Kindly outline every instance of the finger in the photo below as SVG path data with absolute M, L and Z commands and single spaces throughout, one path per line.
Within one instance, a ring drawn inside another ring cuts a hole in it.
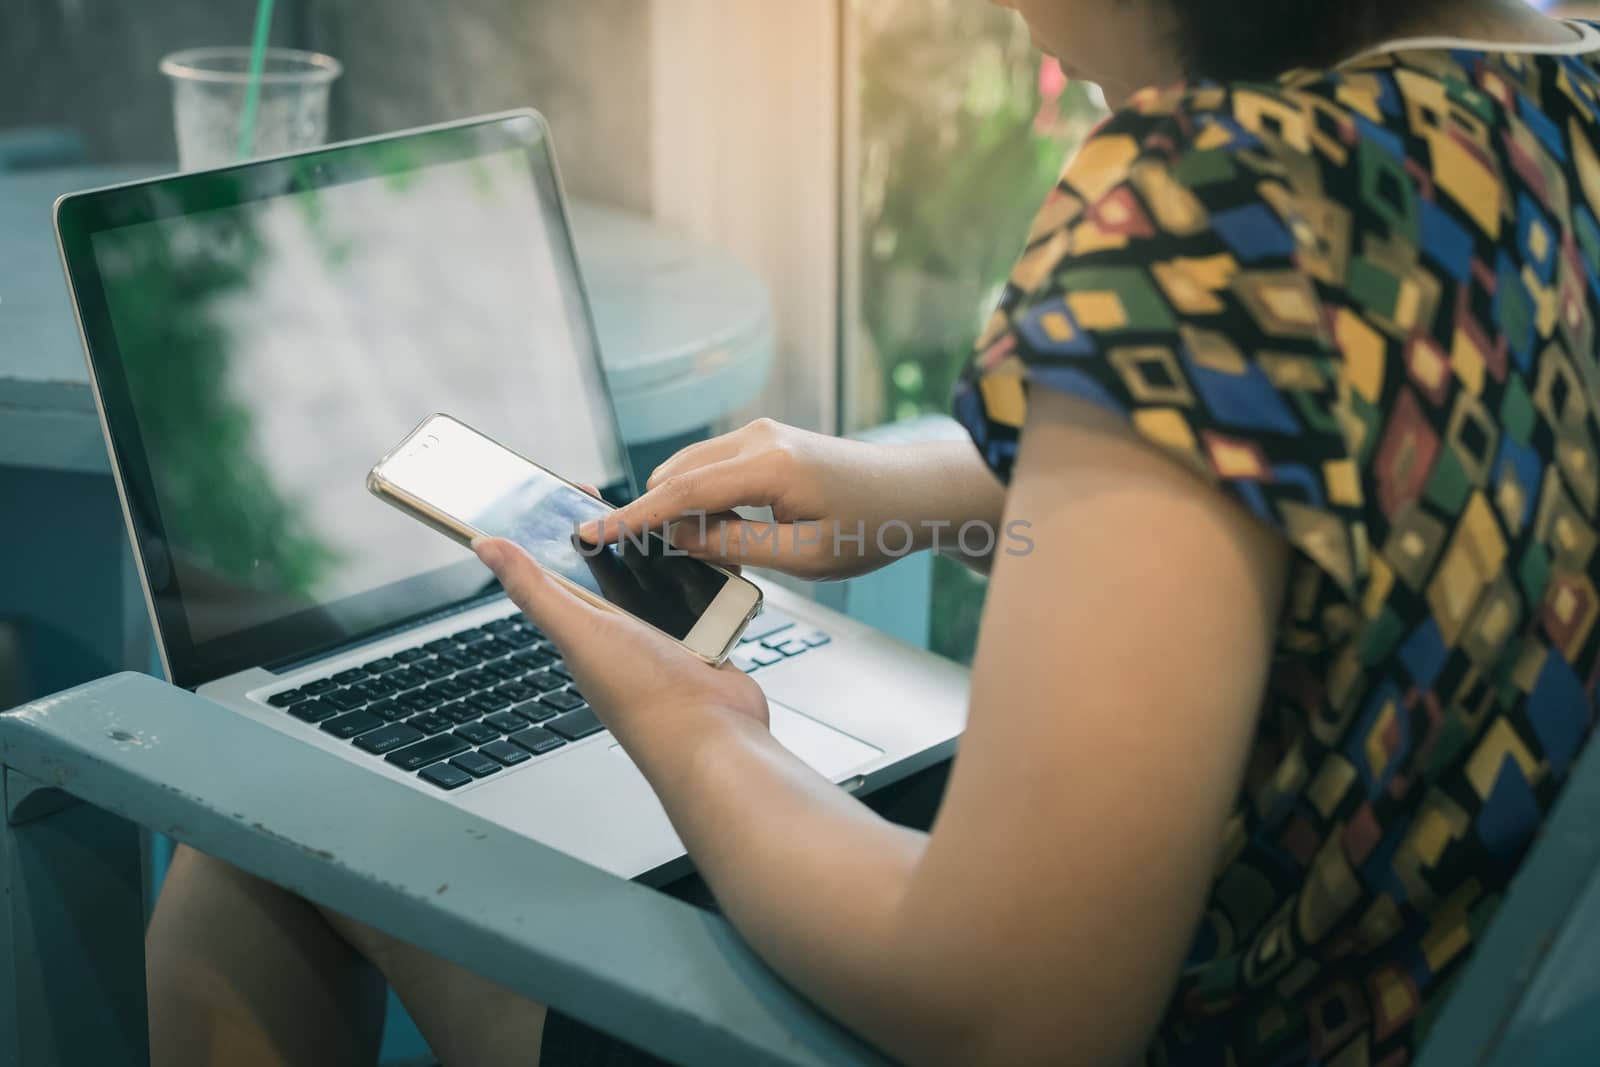
M 712 513 L 726 511 L 740 505 L 769 506 L 775 493 L 776 474 L 768 457 L 730 459 L 669 478 L 631 503 L 579 527 L 579 535 L 590 542 L 611 543 L 626 535 L 637 536 L 648 531 L 661 531 L 668 523 L 693 513 Z
M 473 547 L 480 560 L 496 575 L 508 596 L 527 617 L 562 648 L 578 645 L 598 627 L 607 624 L 609 614 L 578 596 L 553 578 L 515 543 L 501 538 L 486 538 L 476 541 Z
M 673 543 L 695 558 L 727 567 L 752 566 L 796 573 L 810 569 L 805 566 L 824 538 L 811 531 L 800 535 L 792 525 L 741 519 L 734 514 L 721 521 L 707 523 L 703 530 L 696 524 L 686 522 L 674 528 Z
M 689 445 L 680 450 L 654 469 L 646 483 L 646 489 L 654 489 L 669 478 L 687 471 L 732 458 L 740 452 L 744 444 L 736 432 Z
M 743 521 L 736 512 L 728 511 L 706 516 L 687 519 L 671 526 L 671 540 L 674 547 L 686 551 L 694 558 L 740 573 L 741 567 L 724 548 L 733 549 L 732 543 L 738 536 L 737 528 L 727 525 Z
M 587 483 L 574 483 L 577 487 L 581 489 L 590 496 L 598 500 L 602 499 L 600 492 L 591 484 Z

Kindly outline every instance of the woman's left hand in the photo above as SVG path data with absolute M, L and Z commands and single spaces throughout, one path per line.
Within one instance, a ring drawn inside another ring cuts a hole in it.
M 664 635 L 632 617 L 588 603 L 547 573 L 512 541 L 494 538 L 480 540 L 473 546 L 481 561 L 495 573 L 511 599 L 557 646 L 582 696 L 625 748 L 645 742 L 643 735 L 658 726 L 673 732 L 705 726 L 708 717 L 737 715 L 767 726 L 768 704 L 758 684 L 732 665 L 713 668 Z

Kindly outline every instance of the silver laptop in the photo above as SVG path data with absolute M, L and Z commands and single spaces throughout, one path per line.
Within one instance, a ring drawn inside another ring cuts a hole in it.
M 56 228 L 119 492 L 167 677 L 215 701 L 218 714 L 241 714 L 348 760 L 354 773 L 381 774 L 625 877 L 664 879 L 682 868 L 684 851 L 643 777 L 587 709 L 551 643 L 519 617 L 471 554 L 367 494 L 365 472 L 427 413 L 444 410 L 573 480 L 628 490 L 633 484 L 606 387 L 545 122 L 527 110 L 66 196 L 56 204 Z M 820 773 L 851 790 L 869 791 L 950 755 L 965 719 L 966 672 L 766 582 L 766 604 L 736 653 L 771 698 L 773 734 Z M 243 773 L 277 774 L 236 752 Z

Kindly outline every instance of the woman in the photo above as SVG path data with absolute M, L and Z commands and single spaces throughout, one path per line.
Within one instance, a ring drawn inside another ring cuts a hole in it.
M 731 506 L 772 504 L 776 523 L 842 523 L 1027 522 L 1032 551 L 994 555 L 990 594 L 972 680 L 971 720 L 932 831 L 897 827 L 819 778 L 771 739 L 761 690 L 737 670 L 710 671 L 643 628 L 577 601 L 504 541 L 478 547 L 519 606 L 560 645 L 580 687 L 657 791 L 719 905 L 757 951 L 801 991 L 895 1057 L 912 1062 L 1402 1063 L 1414 1053 L 1452 975 L 1461 967 L 1590 732 L 1599 659 L 1595 312 L 1600 300 L 1600 32 L 1505 0 L 1017 0 L 1040 45 L 1126 103 L 1078 153 L 1042 209 L 956 404 L 977 445 L 881 448 L 759 423 L 667 461 L 617 522 L 659 524 L 697 510 L 721 515 L 704 536 L 688 522 L 675 535 L 698 555 L 821 578 L 883 563 L 869 554 L 744 537 Z M 378 965 L 446 1064 L 520 1063 L 599 1053 L 606 1040 L 473 976 L 190 852 L 177 861 L 151 930 L 151 1019 L 160 1061 L 345 1062 L 371 1054 Z

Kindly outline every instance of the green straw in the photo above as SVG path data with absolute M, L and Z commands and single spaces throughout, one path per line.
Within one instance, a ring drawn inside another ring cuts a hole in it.
M 242 113 L 237 153 L 240 159 L 248 158 L 253 147 L 255 121 L 266 48 L 272 14 L 273 0 L 258 0 L 257 10 L 250 59 L 249 73 Z

